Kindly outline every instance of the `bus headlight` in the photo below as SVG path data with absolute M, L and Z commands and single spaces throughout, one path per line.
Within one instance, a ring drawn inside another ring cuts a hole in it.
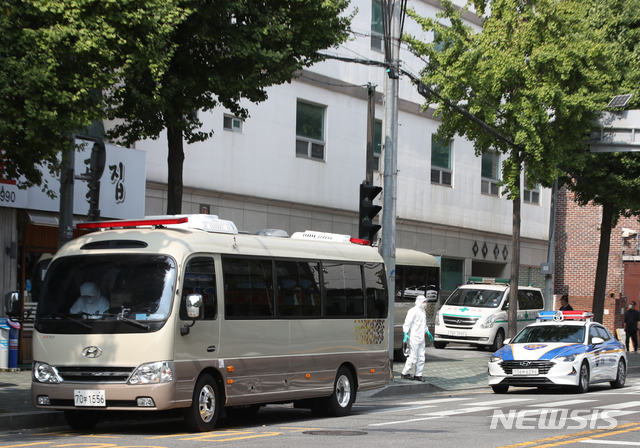
M 492 328 L 495 322 L 495 315 L 489 315 L 481 325 L 481 328 L 485 329 L 490 328 Z
M 130 377 L 127 383 L 131 385 L 162 383 L 170 382 L 174 380 L 174 367 L 173 362 L 169 361 L 146 363 L 139 366 Z
M 45 363 L 39 362 L 35 362 L 33 366 L 33 377 L 35 381 L 43 383 L 54 383 L 56 384 L 61 382 L 59 377 L 55 368 Z

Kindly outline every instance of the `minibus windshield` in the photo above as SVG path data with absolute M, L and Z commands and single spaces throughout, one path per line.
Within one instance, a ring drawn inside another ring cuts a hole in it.
M 458 289 L 452 293 L 450 297 L 446 301 L 445 305 L 456 306 L 467 306 L 491 308 L 498 308 L 502 300 L 503 295 L 503 291 L 480 289 L 468 289 Z
M 174 260 L 166 256 L 147 254 L 125 254 L 117 254 L 72 256 L 59 258 L 53 261 L 47 271 L 44 284 L 40 294 L 35 326 L 39 331 L 71 333 L 98 332 L 138 332 L 151 331 L 160 328 L 170 313 L 176 276 Z

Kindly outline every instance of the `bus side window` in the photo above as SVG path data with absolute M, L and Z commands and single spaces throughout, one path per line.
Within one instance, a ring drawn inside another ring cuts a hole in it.
M 386 318 L 388 311 L 388 295 L 385 286 L 385 272 L 382 263 L 368 263 L 364 265 L 365 288 L 366 294 L 366 318 Z
M 361 269 L 361 265 L 336 263 L 330 262 L 323 262 L 322 265 L 324 276 L 324 283 L 326 294 L 325 315 L 336 317 L 345 316 L 364 317 L 364 304 L 363 285 Z
M 263 259 L 253 259 L 223 256 L 223 265 L 225 297 L 225 318 L 262 317 L 271 317 L 275 316 L 274 301 L 274 294 L 272 270 L 272 261 Z
M 198 294 L 202 295 L 203 301 L 204 319 L 215 319 L 217 315 L 216 284 L 214 261 L 212 257 L 195 257 L 190 259 L 185 270 L 180 307 L 180 319 L 185 320 L 190 320 L 187 315 L 186 310 L 186 297 L 190 294 Z

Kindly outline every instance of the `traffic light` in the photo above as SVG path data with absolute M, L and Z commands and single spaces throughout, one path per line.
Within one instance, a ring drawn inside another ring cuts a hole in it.
M 382 191 L 382 187 L 369 185 L 366 182 L 360 185 L 359 219 L 359 226 L 358 237 L 372 242 L 374 240 L 376 233 L 380 230 L 381 226 L 372 223 L 374 217 L 378 214 L 382 207 L 377 205 L 373 205 L 373 201 L 376 197 Z

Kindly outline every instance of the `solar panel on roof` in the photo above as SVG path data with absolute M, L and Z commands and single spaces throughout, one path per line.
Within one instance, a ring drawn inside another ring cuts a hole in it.
M 622 107 L 626 106 L 632 96 L 632 94 L 627 94 L 623 95 L 618 95 L 616 96 L 611 100 L 607 106 L 607 108 Z

